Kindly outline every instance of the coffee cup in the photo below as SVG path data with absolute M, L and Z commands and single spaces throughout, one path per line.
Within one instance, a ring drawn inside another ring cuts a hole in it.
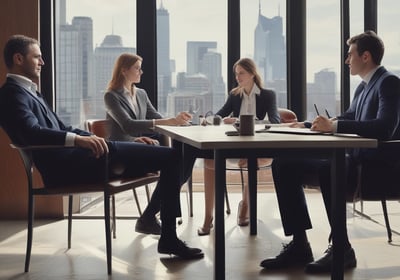
M 214 115 L 213 120 L 213 125 L 220 125 L 222 120 L 221 116 L 217 115 Z
M 254 135 L 255 125 L 255 120 L 254 115 L 240 115 L 239 120 L 239 134 L 242 135 L 246 136 L 247 135 Z

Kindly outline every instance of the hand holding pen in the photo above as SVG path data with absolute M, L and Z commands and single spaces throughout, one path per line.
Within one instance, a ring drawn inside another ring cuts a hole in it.
M 314 107 L 318 117 L 319 116 L 320 116 L 318 108 L 316 104 L 314 102 Z M 328 109 L 325 109 L 325 113 L 329 120 L 331 117 L 328 111 L 326 110 Z
M 316 111 L 317 115 L 317 116 L 312 123 L 311 128 L 311 130 L 318 131 L 326 133 L 327 132 L 333 132 L 333 124 L 331 120 L 328 118 L 330 117 L 328 112 L 326 109 L 325 112 L 327 115 L 327 117 L 323 116 L 320 115 L 316 104 L 314 104 L 314 107 Z

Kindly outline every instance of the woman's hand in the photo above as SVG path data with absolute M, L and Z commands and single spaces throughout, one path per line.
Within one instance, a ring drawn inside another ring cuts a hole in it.
M 290 124 L 289 127 L 298 128 L 305 128 L 304 122 L 294 122 Z
M 236 122 L 237 120 L 238 122 L 238 118 L 230 117 L 227 117 L 223 118 L 224 125 L 225 124 L 232 124 Z
M 188 125 L 190 120 L 192 119 L 192 115 L 187 112 L 180 112 L 174 119 L 176 124 L 174 125 Z

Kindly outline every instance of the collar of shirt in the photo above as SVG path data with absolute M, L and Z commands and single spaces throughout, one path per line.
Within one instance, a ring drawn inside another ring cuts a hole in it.
M 260 90 L 256 84 L 254 84 L 252 90 L 251 90 L 249 95 L 245 94 L 243 94 L 242 98 L 242 102 L 240 111 L 240 115 L 245 114 L 251 114 L 256 115 L 256 95 L 258 95 L 260 94 Z
M 36 94 L 37 89 L 37 85 L 28 78 L 24 76 L 16 74 L 8 73 L 7 72 L 7 77 L 14 79 L 17 83 L 19 85 L 32 93 L 34 93 Z
M 254 84 L 250 94 L 254 94 L 253 93 L 257 95 L 260 95 L 261 90 L 260 89 L 254 82 Z
M 377 67 L 373 69 L 365 76 L 363 80 L 366 84 L 367 86 L 370 81 L 372 77 L 375 73 L 381 66 L 377 66 Z

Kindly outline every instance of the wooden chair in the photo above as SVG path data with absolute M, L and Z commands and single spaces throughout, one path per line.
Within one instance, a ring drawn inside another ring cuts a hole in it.
M 34 207 L 35 196 L 52 195 L 69 195 L 68 210 L 68 249 L 71 245 L 72 211 L 73 194 L 96 192 L 102 192 L 104 197 L 104 217 L 105 225 L 106 245 L 107 271 L 109 275 L 112 273 L 112 260 L 111 237 L 111 228 L 110 199 L 114 194 L 128 190 L 158 181 L 160 175 L 156 174 L 148 174 L 147 176 L 136 178 L 109 180 L 108 171 L 108 156 L 103 156 L 104 164 L 104 181 L 96 184 L 79 184 L 63 185 L 59 186 L 55 185 L 45 185 L 38 187 L 33 187 L 33 171 L 34 165 L 32 157 L 32 152 L 37 150 L 66 148 L 59 146 L 19 146 L 11 143 L 12 148 L 17 149 L 23 162 L 28 184 L 28 226 L 27 243 L 25 263 L 25 272 L 29 272 L 29 267 L 31 254 L 33 233 Z
M 297 117 L 295 113 L 291 110 L 283 108 L 278 108 L 279 116 L 280 114 L 281 123 L 288 123 L 295 122 L 297 121 Z M 248 171 L 246 166 L 242 167 L 237 166 L 239 167 L 227 167 L 226 170 L 229 171 L 239 171 L 241 180 L 242 191 L 245 186 L 244 173 L 246 171 Z M 226 204 L 227 210 L 226 208 L 226 213 L 229 214 L 231 213 L 230 205 L 228 195 L 227 187 L 225 184 L 225 196 Z M 259 165 L 257 169 L 258 170 L 262 170 L 271 168 L 271 163 L 264 165 Z
M 109 138 L 109 124 L 108 120 L 104 119 L 88 119 L 85 124 L 88 131 L 100 137 L 107 139 Z M 142 215 L 142 212 L 138 196 L 136 190 L 136 188 L 133 188 L 133 193 L 139 214 L 140 215 Z M 150 199 L 150 192 L 148 184 L 144 185 L 146 193 L 147 201 L 148 203 Z M 115 196 L 112 196 L 112 203 L 113 209 L 115 208 Z M 114 239 L 116 234 L 114 229 L 115 225 L 113 228 Z M 115 211 L 116 210 L 113 210 L 113 217 L 115 217 Z M 115 224 L 115 219 L 113 224 L 114 226 Z

